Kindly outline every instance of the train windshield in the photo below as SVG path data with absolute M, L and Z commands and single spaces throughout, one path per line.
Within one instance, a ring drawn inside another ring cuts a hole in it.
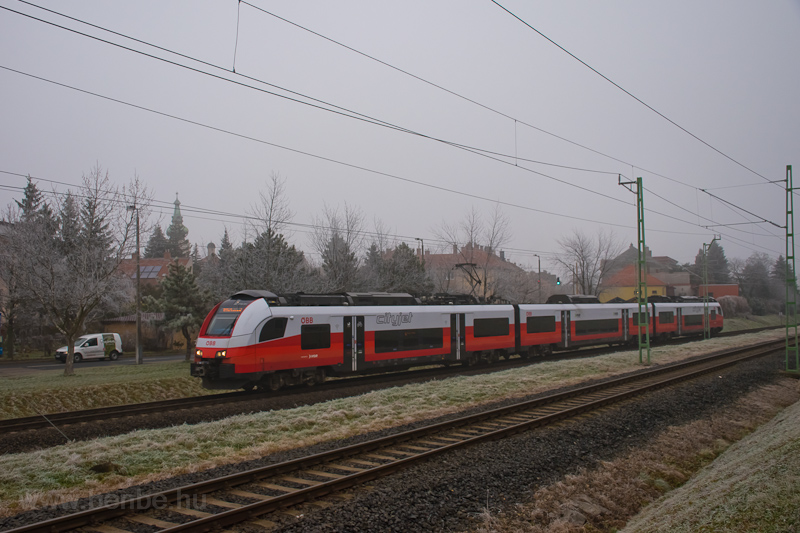
M 241 313 L 253 300 L 227 300 L 221 304 L 211 321 L 205 334 L 209 336 L 230 336 L 235 323 Z

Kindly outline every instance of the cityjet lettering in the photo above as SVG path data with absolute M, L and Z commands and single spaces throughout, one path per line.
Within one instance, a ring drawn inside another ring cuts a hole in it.
M 400 313 L 394 314 L 390 313 L 386 313 L 383 315 L 378 315 L 376 318 L 376 324 L 390 324 L 393 326 L 399 326 L 400 324 L 404 324 L 411 323 L 412 318 L 413 314 L 409 312 L 410 313 Z

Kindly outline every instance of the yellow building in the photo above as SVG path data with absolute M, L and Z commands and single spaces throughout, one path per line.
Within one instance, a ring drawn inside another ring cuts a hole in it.
M 607 302 L 615 298 L 619 298 L 623 300 L 629 300 L 635 298 L 638 285 L 637 274 L 635 265 L 629 265 L 613 274 L 608 280 L 604 280 L 602 284 L 602 290 L 599 296 L 600 302 Z M 650 274 L 647 274 L 647 286 L 648 296 L 666 296 L 667 292 L 667 284 L 660 279 Z

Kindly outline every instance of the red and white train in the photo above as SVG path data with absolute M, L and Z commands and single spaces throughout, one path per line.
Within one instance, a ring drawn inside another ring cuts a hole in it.
M 328 375 L 343 376 L 434 364 L 473 364 L 482 360 L 490 362 L 516 353 L 524 357 L 580 346 L 630 343 L 638 337 L 638 304 L 565 303 L 502 305 L 455 304 L 423 305 L 408 295 L 376 293 L 282 297 L 266 291 L 246 290 L 235 294 L 215 307 L 206 318 L 199 333 L 191 375 L 202 378 L 204 387 L 213 389 L 260 388 L 276 390 L 285 385 L 322 382 Z M 705 310 L 702 302 L 651 302 L 649 328 L 652 339 L 703 334 Z M 709 328 L 714 335 L 723 329 L 723 314 L 718 302 L 709 302 Z

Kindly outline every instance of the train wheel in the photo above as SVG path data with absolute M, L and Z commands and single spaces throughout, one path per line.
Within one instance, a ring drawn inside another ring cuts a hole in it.
M 267 379 L 267 386 L 268 390 L 274 392 L 279 390 L 283 385 L 283 375 L 276 373 L 271 373 Z
M 317 384 L 322 384 L 325 380 L 326 377 L 324 368 L 317 368 L 313 375 L 311 379 L 306 382 L 307 386 L 313 386 Z
M 255 388 L 256 384 L 252 382 L 247 382 L 243 387 L 244 390 L 248 392 L 252 391 Z

